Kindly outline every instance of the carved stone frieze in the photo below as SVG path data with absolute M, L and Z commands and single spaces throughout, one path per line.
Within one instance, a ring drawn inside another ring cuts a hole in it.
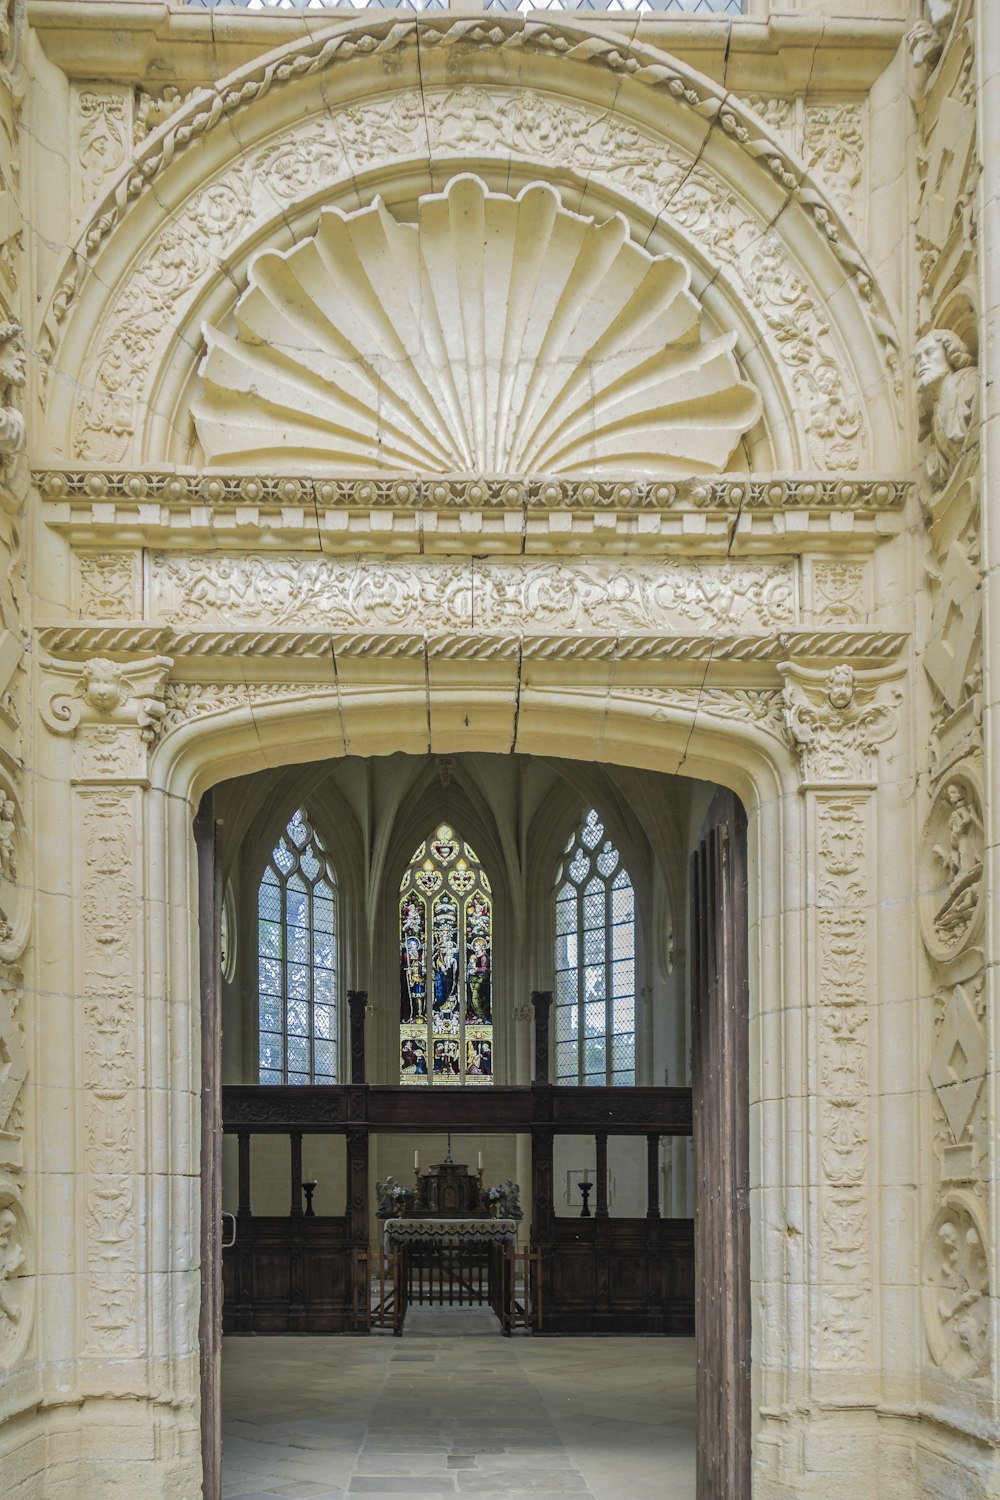
M 817 1332 L 819 1360 L 834 1365 L 865 1363 L 872 1356 L 871 1231 L 870 968 L 870 920 L 868 910 L 871 805 L 869 794 L 842 795 L 814 794 L 813 827 L 816 872 L 814 997 L 818 1055 L 817 1093 L 820 1142 L 820 1315 Z
M 825 672 L 785 663 L 780 668 L 785 678 L 784 699 L 787 730 L 801 758 L 803 778 L 808 782 L 870 782 L 873 778 L 877 748 L 895 733 L 900 692 L 887 682 L 884 674 L 859 672 L 847 663 Z
M 871 612 L 870 571 L 867 563 L 847 560 L 815 559 L 812 564 L 813 609 L 817 623 L 834 624 L 865 620 Z
M 796 580 L 789 565 L 730 564 L 640 565 L 469 561 L 336 560 L 319 557 L 227 556 L 162 554 L 151 559 L 152 611 L 164 620 L 199 625 L 244 622 L 269 626 L 385 629 L 507 631 L 519 635 L 526 624 L 570 632 L 618 629 L 679 631 L 686 627 L 771 630 L 796 623 Z
M 86 1281 L 85 1320 L 89 1344 L 95 1352 L 127 1352 L 135 1348 L 138 1331 L 138 1225 L 136 1215 L 136 1100 L 135 927 L 138 897 L 135 857 L 137 841 L 135 792 L 109 790 L 76 792 L 80 845 L 78 853 L 78 888 L 80 892 L 79 987 L 83 996 L 81 1052 L 84 1062 L 84 1273 Z
M 957 1191 L 948 1194 L 931 1223 L 924 1246 L 923 1293 L 925 1323 L 931 1359 L 947 1373 L 958 1378 L 979 1378 L 986 1373 L 989 1350 L 989 1281 L 988 1234 L 981 1207 L 972 1195 Z
M 788 742 L 782 691 L 778 689 L 734 688 L 693 688 L 615 687 L 613 695 L 615 699 L 649 702 L 654 708 L 653 719 L 664 719 L 675 713 L 691 714 L 695 719 L 700 715 L 731 721 L 739 721 L 769 734 L 786 746 Z
M 80 500 L 106 505 L 120 500 L 133 507 L 146 500 L 165 505 L 268 507 L 304 507 L 309 513 L 326 509 L 475 510 L 599 510 L 652 511 L 663 509 L 733 512 L 799 510 L 818 515 L 828 512 L 879 513 L 902 510 L 913 483 L 897 477 L 837 479 L 822 475 L 778 475 L 759 480 L 745 475 L 704 476 L 667 481 L 631 477 L 618 480 L 540 476 L 511 479 L 483 476 L 326 478 L 175 470 L 139 471 L 50 469 L 34 471 L 33 481 L 46 503 Z M 100 593 L 104 575 L 115 576 L 126 554 L 106 552 L 80 556 L 80 565 Z
M 967 765 L 951 771 L 939 785 L 924 829 L 921 858 L 921 917 L 924 940 L 930 954 L 938 962 L 950 960 L 975 941 L 980 932 L 983 918 L 985 840 L 982 795 L 977 777 Z

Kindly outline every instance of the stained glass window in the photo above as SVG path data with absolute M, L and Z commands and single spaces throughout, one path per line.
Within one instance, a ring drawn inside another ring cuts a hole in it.
M 555 991 L 554 995 L 556 1082 L 563 1085 L 635 1085 L 635 1003 L 636 981 L 634 891 L 616 846 L 607 838 L 597 811 L 591 808 L 567 844 L 555 884 Z
M 271 854 L 258 889 L 259 1080 L 261 1084 L 327 1084 L 336 1082 L 337 1004 L 336 886 L 333 870 L 323 844 L 301 808 L 296 811 Z
M 492 999 L 491 995 L 493 898 L 490 883 L 473 849 L 444 823 L 415 850 L 400 885 L 399 918 L 400 948 L 400 1082 L 442 1085 L 491 1083 L 493 1078 Z

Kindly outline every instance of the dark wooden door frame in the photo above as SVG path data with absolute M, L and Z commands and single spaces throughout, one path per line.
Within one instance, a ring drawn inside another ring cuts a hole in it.
M 201 1002 L 201 1232 L 201 1297 L 199 1327 L 203 1500 L 218 1500 L 221 1484 L 221 1443 L 222 1231 L 221 1160 L 221 929 L 222 895 L 221 826 L 214 817 L 214 797 L 210 790 L 202 799 L 194 824 L 198 868 L 199 956 Z
M 751 1500 L 751 1470 L 749 1156 L 748 911 L 747 818 L 733 793 L 721 789 L 711 803 L 690 868 L 693 1129 L 695 1184 L 695 1306 L 697 1361 L 697 1500 Z

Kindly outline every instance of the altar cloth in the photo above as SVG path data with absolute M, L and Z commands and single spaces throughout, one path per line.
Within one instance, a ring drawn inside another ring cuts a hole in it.
M 517 1221 L 512 1218 L 424 1218 L 407 1216 L 403 1218 L 392 1218 L 385 1221 L 384 1234 L 386 1248 L 397 1247 L 412 1243 L 445 1246 L 488 1244 L 516 1245 L 517 1237 Z

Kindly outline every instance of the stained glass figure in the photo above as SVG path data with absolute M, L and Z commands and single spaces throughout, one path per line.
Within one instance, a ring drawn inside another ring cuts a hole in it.
M 442 824 L 415 851 L 400 886 L 400 1078 L 403 1083 L 455 1084 L 492 1082 L 492 901 L 490 884 L 473 849 L 447 824 Z
M 337 959 L 335 875 L 324 845 L 301 808 L 295 812 L 273 850 L 258 889 L 258 1036 L 259 1080 L 262 1084 L 335 1083 L 337 1071 Z
M 636 975 L 634 893 L 630 878 L 595 809 L 590 809 L 566 846 L 555 883 L 555 1008 L 556 1082 L 562 1085 L 635 1085 L 635 1009 Z

